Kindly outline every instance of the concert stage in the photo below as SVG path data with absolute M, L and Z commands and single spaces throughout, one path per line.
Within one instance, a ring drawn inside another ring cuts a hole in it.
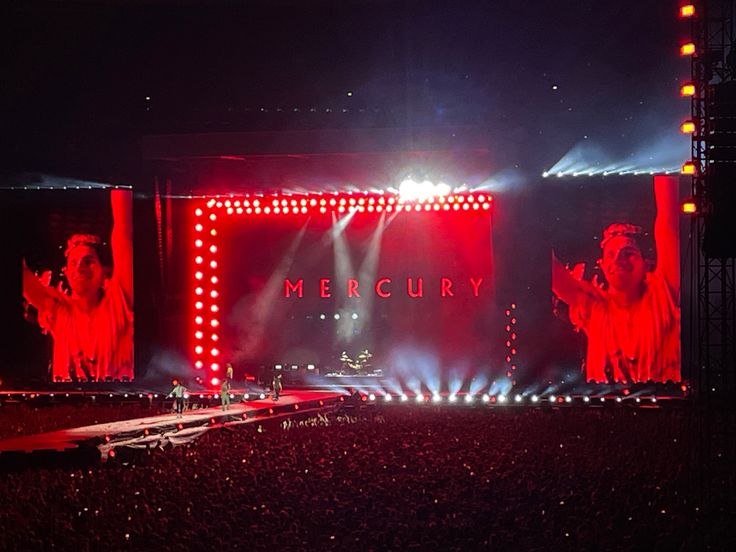
M 75 451 L 98 452 L 102 460 L 115 455 L 118 448 L 126 447 L 142 449 L 181 445 L 191 441 L 212 429 L 290 417 L 296 414 L 313 413 L 334 408 L 344 397 L 344 393 L 329 391 L 314 391 L 300 390 L 283 393 L 277 402 L 268 397 L 244 402 L 234 402 L 226 412 L 220 406 L 187 410 L 180 419 L 174 413 L 66 429 L 52 432 L 0 440 L 0 459 L 32 453 L 53 453 Z

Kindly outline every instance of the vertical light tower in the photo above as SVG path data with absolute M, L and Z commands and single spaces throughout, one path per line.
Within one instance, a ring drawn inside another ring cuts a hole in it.
M 691 375 L 700 407 L 698 416 L 699 444 L 695 449 L 704 519 L 715 519 L 716 507 L 733 508 L 736 502 L 736 491 L 733 487 L 733 478 L 719 476 L 736 461 L 736 290 L 735 282 L 736 228 L 736 58 L 734 39 L 734 0 L 698 0 L 679 5 L 680 16 L 690 22 L 691 39 L 680 47 L 680 54 L 691 56 L 691 117 L 680 128 L 692 135 L 692 203 L 689 208 L 694 214 L 692 227 L 691 304 L 692 327 L 689 336 Z M 703 527 L 704 540 L 710 529 Z

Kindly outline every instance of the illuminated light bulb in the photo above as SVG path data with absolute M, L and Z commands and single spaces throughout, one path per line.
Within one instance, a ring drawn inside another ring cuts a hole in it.
M 695 163 L 691 162 L 693 161 L 688 161 L 682 165 L 681 172 L 684 175 L 694 175 L 696 171 L 696 168 Z
M 682 203 L 681 207 L 681 211 L 685 214 L 693 214 L 697 213 L 697 204 L 692 200 L 687 200 Z
M 690 83 L 687 83 L 682 86 L 680 90 L 680 94 L 684 97 L 691 97 L 695 95 L 695 85 Z
M 694 54 L 696 49 L 694 43 L 690 42 L 681 45 L 680 50 L 680 55 L 683 56 L 689 56 Z
M 201 216 L 203 213 L 202 209 L 198 208 L 195 211 L 195 215 L 197 216 Z
M 680 127 L 680 131 L 684 134 L 692 134 L 696 131 L 696 126 L 694 122 L 689 120 L 687 120 L 682 123 Z
M 681 5 L 679 12 L 680 17 L 686 18 L 693 17 L 695 14 L 695 6 L 691 4 Z
M 195 279 L 200 280 L 203 278 L 203 273 L 198 271 L 199 272 L 195 272 Z

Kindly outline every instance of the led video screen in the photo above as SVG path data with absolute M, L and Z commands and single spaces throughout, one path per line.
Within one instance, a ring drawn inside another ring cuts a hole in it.
M 132 193 L 129 189 L 105 189 L 85 190 L 40 190 L 15 193 L 11 198 L 16 218 L 22 221 L 24 230 L 20 235 L 20 256 L 14 269 L 21 272 L 22 312 L 13 323 L 19 325 L 15 334 L 21 336 L 19 356 L 24 365 L 26 379 L 45 379 L 57 382 L 113 381 L 132 380 L 134 376 L 133 345 L 133 284 Z
M 495 298 L 490 207 L 455 211 L 320 213 L 280 215 L 220 215 L 211 226 L 218 234 L 213 240 L 204 225 L 197 243 L 205 254 L 195 260 L 197 286 L 195 293 L 198 324 L 195 334 L 206 344 L 213 333 L 217 340 L 194 350 L 218 364 L 217 357 L 243 365 L 314 365 L 319 372 L 397 374 L 414 368 L 439 373 L 442 366 L 461 372 L 488 372 L 503 359 L 502 343 L 496 338 L 498 310 Z

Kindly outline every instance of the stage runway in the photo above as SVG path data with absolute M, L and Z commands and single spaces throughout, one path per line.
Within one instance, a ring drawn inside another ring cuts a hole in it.
M 216 427 L 237 425 L 291 416 L 297 413 L 311 412 L 333 407 L 346 395 L 333 391 L 296 390 L 283 393 L 277 402 L 269 397 L 241 402 L 233 402 L 225 412 L 220 406 L 187 410 L 180 419 L 174 413 L 124 420 L 13 438 L 0 441 L 0 454 L 63 451 L 74 450 L 83 447 L 95 447 L 99 449 L 103 460 L 117 447 L 141 448 L 183 444 Z

